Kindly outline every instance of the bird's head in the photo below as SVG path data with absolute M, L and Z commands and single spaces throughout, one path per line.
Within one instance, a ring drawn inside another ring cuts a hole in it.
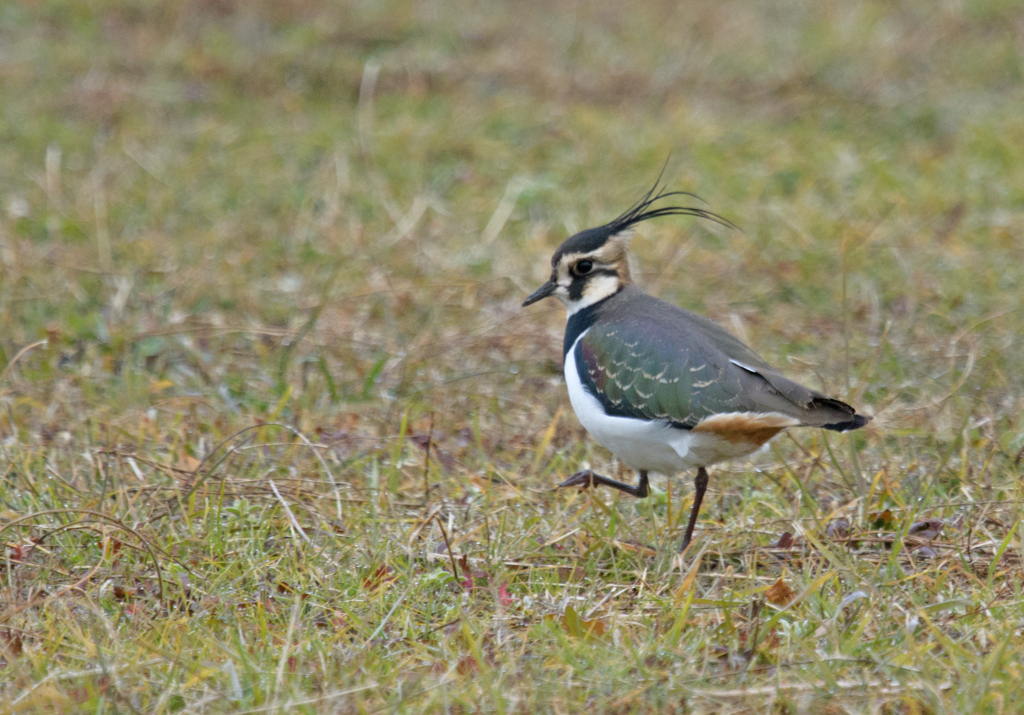
M 628 264 L 628 247 L 635 225 L 648 219 L 670 215 L 689 215 L 704 218 L 732 228 L 732 223 L 717 215 L 700 208 L 676 206 L 651 207 L 657 202 L 672 196 L 694 196 L 688 193 L 659 191 L 657 183 L 646 195 L 622 215 L 605 225 L 579 232 L 562 243 L 551 259 L 552 270 L 550 279 L 523 302 L 524 307 L 553 295 L 564 304 L 570 317 L 580 310 L 610 297 L 632 282 Z

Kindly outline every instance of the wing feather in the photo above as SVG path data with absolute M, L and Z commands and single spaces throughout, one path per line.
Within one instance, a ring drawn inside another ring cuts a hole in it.
M 848 405 L 783 377 L 748 347 L 714 322 L 631 289 L 580 339 L 571 358 L 576 359 L 583 386 L 599 400 L 609 414 L 652 420 L 664 420 L 678 427 L 690 429 L 712 415 L 738 412 L 783 414 L 798 420 L 801 424 L 844 430 L 862 426 L 867 420 Z

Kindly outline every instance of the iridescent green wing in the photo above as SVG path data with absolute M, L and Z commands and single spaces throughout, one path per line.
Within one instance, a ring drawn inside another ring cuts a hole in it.
M 608 414 L 651 420 L 665 420 L 684 429 L 695 426 L 700 420 L 715 414 L 741 412 L 784 414 L 805 424 L 843 430 L 864 424 L 851 407 L 783 377 L 741 341 L 710 320 L 637 292 L 602 315 L 579 340 L 574 355 L 583 385 L 601 402 Z

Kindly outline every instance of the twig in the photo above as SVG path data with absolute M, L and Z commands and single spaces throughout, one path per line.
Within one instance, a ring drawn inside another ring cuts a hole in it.
M 424 480 L 424 504 L 429 503 L 429 493 L 430 489 L 429 482 L 430 452 L 432 445 L 432 436 L 434 425 L 434 418 L 435 414 L 433 409 L 430 414 L 430 420 L 425 451 L 425 458 L 423 478 Z
M 46 345 L 48 342 L 47 338 L 28 345 L 17 352 L 13 358 L 9 361 L 0 374 L 0 384 L 5 379 L 8 372 L 15 363 L 28 352 L 37 347 Z
M 219 443 L 216 447 L 203 457 L 198 466 L 190 473 L 192 477 L 196 476 L 211 457 L 236 438 L 245 433 L 269 426 L 275 426 L 287 430 L 299 438 L 306 446 L 310 448 L 320 463 L 330 482 L 334 491 L 338 519 L 342 520 L 341 498 L 337 483 L 326 462 L 317 450 L 315 446 L 303 433 L 288 425 L 276 422 L 266 422 L 250 426 L 237 431 Z M 173 512 L 176 504 L 187 501 L 196 490 L 207 480 L 214 470 L 218 466 L 233 453 L 239 450 L 231 448 L 224 457 L 210 468 L 205 475 L 195 480 L 180 500 L 172 501 L 165 516 L 170 516 Z
M 515 176 L 508 183 L 503 196 L 482 233 L 481 244 L 486 245 L 492 243 L 497 237 L 510 218 L 514 210 L 519 197 L 528 184 L 527 178 L 520 176 Z
M 285 666 L 286 667 L 294 633 L 302 603 L 302 599 L 296 596 L 294 603 L 284 644 L 282 648 L 275 680 L 274 693 L 275 699 L 280 690 L 283 683 Z
M 253 715 L 272 711 L 279 712 L 283 710 L 286 712 L 303 705 L 313 704 L 331 700 L 345 696 L 379 687 L 378 683 L 369 683 L 369 684 L 328 693 L 314 697 L 297 700 L 289 700 L 283 709 L 279 703 L 274 703 L 264 706 L 247 710 L 235 711 L 241 715 Z
M 380 633 L 393 615 L 399 606 L 404 600 L 416 587 L 416 583 L 413 582 L 406 591 L 402 594 L 376 629 L 367 640 L 366 643 L 370 644 Z
M 165 598 L 164 587 L 164 582 L 160 565 L 153 547 L 141 534 L 114 517 L 104 513 L 86 509 L 60 508 L 35 512 L 8 522 L 0 526 L 0 534 L 18 524 L 41 516 L 53 514 L 84 514 L 110 523 L 134 536 L 143 544 L 153 561 L 156 570 L 161 602 Z M 0 618 L 0 622 L 6 621 L 6 617 Z
M 272 479 L 268 480 L 268 481 L 271 488 L 281 504 L 290 520 L 292 525 L 297 531 L 306 543 L 311 543 L 311 541 L 296 519 L 293 513 L 279 491 L 276 485 Z
M 449 555 L 454 576 L 457 581 L 459 580 L 459 573 L 445 528 L 439 515 L 435 517 L 441 530 Z
M 160 657 L 137 663 L 133 663 L 119 666 L 114 664 L 104 669 L 97 666 L 80 670 L 62 672 L 58 671 L 52 671 L 46 676 L 36 682 L 28 689 L 9 703 L 12 707 L 20 702 L 26 697 L 45 684 L 52 681 L 73 680 L 102 673 L 105 669 L 109 673 L 114 673 L 118 670 L 127 668 L 138 669 L 153 666 L 167 662 L 167 658 Z
M 724 690 L 695 689 L 690 691 L 693 696 L 712 698 L 742 698 L 761 695 L 774 695 L 781 691 L 790 692 L 804 692 L 818 690 L 825 690 L 833 692 L 837 689 L 848 690 L 863 688 L 870 689 L 877 694 L 895 694 L 904 692 L 908 689 L 925 689 L 924 684 L 905 683 L 894 687 L 889 680 L 878 680 L 865 682 L 847 679 L 830 682 L 823 681 L 808 683 L 782 683 L 750 688 L 743 688 Z M 947 690 L 952 688 L 952 683 L 946 682 L 937 686 L 941 690 Z

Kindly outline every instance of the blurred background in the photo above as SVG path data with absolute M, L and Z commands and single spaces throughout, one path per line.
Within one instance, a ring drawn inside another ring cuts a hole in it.
M 635 687 L 638 663 L 650 668 L 649 691 L 675 703 L 678 685 L 761 658 L 804 663 L 813 683 L 881 673 L 881 698 L 897 680 L 923 678 L 942 708 L 871 712 L 978 712 L 994 672 L 1012 703 L 1018 645 L 984 661 L 1017 613 L 993 608 L 998 597 L 1020 603 L 1019 577 L 994 570 L 1019 518 L 1024 422 L 1024 14 L 1018 0 L 608 1 L 8 0 L 0 4 L 0 516 L 6 547 L 0 644 L 7 701 L 42 711 L 74 704 L 98 713 L 106 696 L 135 711 L 173 711 L 215 696 L 259 706 L 270 696 L 356 682 L 367 686 L 366 712 L 403 702 L 401 683 L 464 676 L 463 713 L 510 692 L 527 712 L 587 710 Z M 787 374 L 876 416 L 867 429 L 841 437 L 798 431 L 754 462 L 716 469 L 698 533 L 716 554 L 698 580 L 702 606 L 684 626 L 667 586 L 690 475 L 642 502 L 547 491 L 581 466 L 626 474 L 572 417 L 560 371 L 564 311 L 554 300 L 521 310 L 522 299 L 548 277 L 550 254 L 570 234 L 614 219 L 653 185 L 663 168 L 666 188 L 692 192 L 742 231 L 679 217 L 646 222 L 633 242 L 637 281 L 650 293 L 719 321 Z M 894 530 L 933 516 L 963 560 L 904 578 L 891 535 L 840 561 L 842 577 L 824 584 L 816 560 L 765 567 L 756 554 L 802 523 L 813 530 L 841 512 L 850 528 Z M 759 657 L 730 607 L 784 576 L 814 596 Z M 607 618 L 611 647 L 581 639 L 586 619 Z M 843 613 L 865 607 L 859 625 L 822 646 Z M 931 601 L 946 630 L 913 630 Z M 238 432 L 266 421 L 287 425 L 318 445 L 313 451 L 286 429 Z M 1002 546 L 988 566 L 968 564 L 977 545 Z M 573 622 L 562 598 L 580 598 Z M 108 664 L 124 668 L 110 691 Z M 41 676 L 71 670 L 38 690 Z M 94 530 L 69 526 L 100 518 Z
M 387 2 L 22 2 L 0 7 L 0 250 L 0 362 L 7 364 L 27 343 L 48 339 L 6 373 L 0 433 L 26 440 L 69 429 L 86 405 L 117 425 L 189 409 L 249 417 L 277 408 L 299 424 L 302 410 L 318 411 L 312 427 L 369 410 L 382 432 L 397 429 L 401 412 L 449 408 L 459 415 L 486 399 L 514 418 L 565 402 L 548 378 L 559 375 L 562 310 L 552 302 L 524 314 L 518 302 L 546 276 L 550 252 L 570 234 L 615 217 L 652 185 L 666 161 L 665 186 L 694 192 L 743 231 L 672 218 L 643 225 L 634 244 L 641 285 L 661 297 L 718 319 L 789 373 L 863 404 L 883 424 L 951 438 L 968 421 L 1007 450 L 1021 449 L 1021 302 L 1024 271 L 1024 83 L 1024 16 L 1015 2 L 555 3 Z

